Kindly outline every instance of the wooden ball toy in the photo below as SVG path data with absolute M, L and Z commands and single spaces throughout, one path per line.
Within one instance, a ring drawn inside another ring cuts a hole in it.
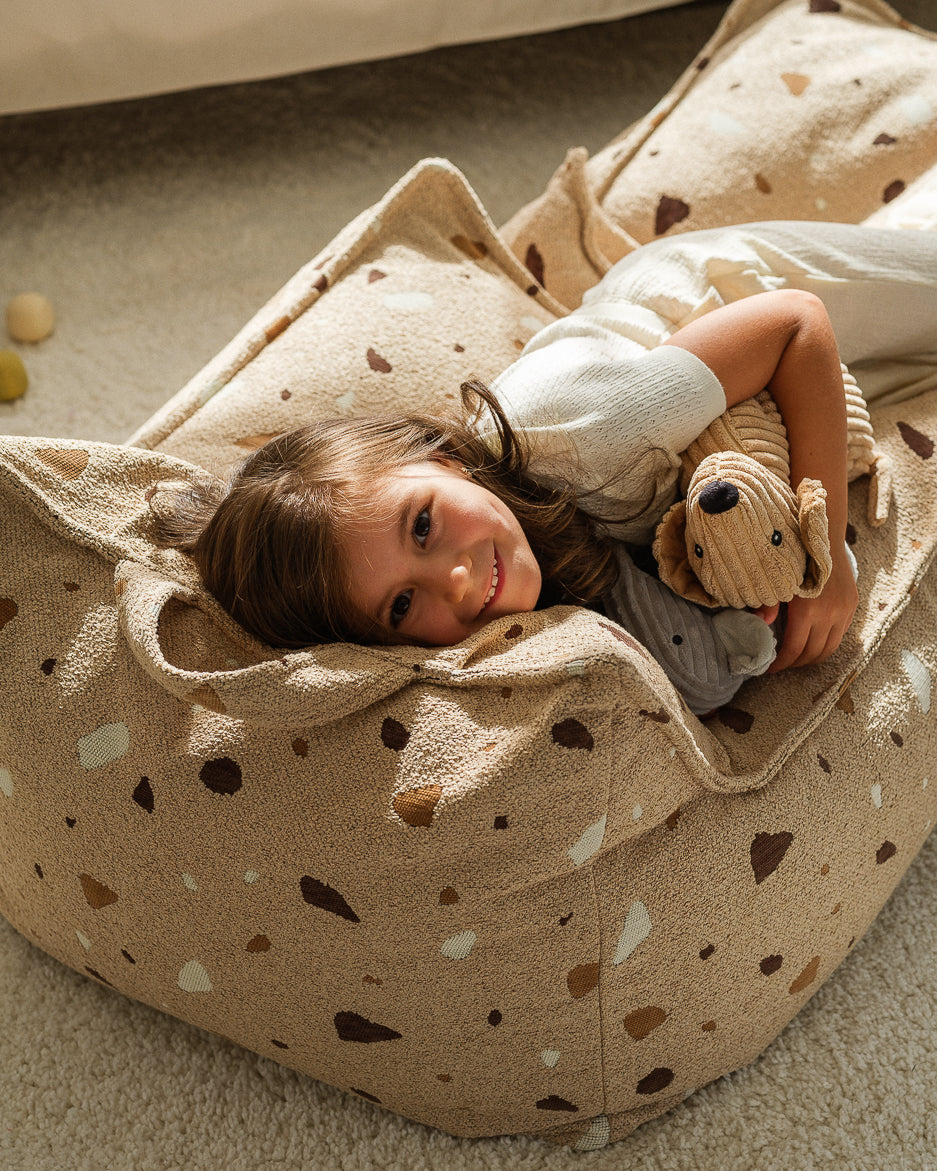
M 40 293 L 23 293 L 12 298 L 8 303 L 6 309 L 6 324 L 8 332 L 13 339 L 20 342 L 38 342 L 47 337 L 54 328 L 54 310 L 49 300 Z
M 28 386 L 28 376 L 24 365 L 18 354 L 9 350 L 0 350 L 0 401 L 9 401 L 20 397 L 26 390 Z

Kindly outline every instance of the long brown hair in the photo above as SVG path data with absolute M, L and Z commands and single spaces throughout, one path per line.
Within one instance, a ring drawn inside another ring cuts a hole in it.
M 461 385 L 464 420 L 417 413 L 328 418 L 275 437 L 235 466 L 225 483 L 207 481 L 177 488 L 168 511 L 165 502 L 156 510 L 160 540 L 190 553 L 208 590 L 241 625 L 268 645 L 295 649 L 317 643 L 339 641 L 391 643 L 394 637 L 352 603 L 343 544 L 367 510 L 374 482 L 396 468 L 427 460 L 453 459 L 471 468 L 474 480 L 500 498 L 514 513 L 540 566 L 543 584 L 539 605 L 592 602 L 615 582 L 618 570 L 611 543 L 581 503 L 571 482 L 554 488 L 540 485 L 527 474 L 530 453 L 525 438 L 513 430 L 493 392 L 474 379 Z M 497 445 L 488 446 L 475 427 L 487 406 L 497 434 Z

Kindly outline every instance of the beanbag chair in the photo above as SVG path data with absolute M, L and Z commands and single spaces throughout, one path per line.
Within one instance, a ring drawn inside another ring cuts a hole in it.
M 590 1151 L 622 1137 L 711 1080 L 754 1059 L 830 975 L 873 920 L 931 830 L 937 802 L 928 774 L 937 739 L 930 711 L 937 647 L 937 581 L 930 569 L 937 544 L 937 396 L 872 410 L 876 437 L 893 464 L 894 512 L 881 528 L 866 526 L 863 483 L 853 486 L 851 537 L 861 566 L 859 610 L 846 642 L 826 665 L 753 682 L 705 725 L 689 713 L 650 654 L 620 626 L 589 610 L 565 606 L 499 620 L 455 648 L 322 646 L 287 654 L 256 642 L 216 606 L 184 555 L 156 547 L 148 498 L 159 481 L 221 471 L 262 440 L 313 415 L 448 401 L 466 376 L 494 377 L 534 331 L 566 310 L 506 246 L 461 175 L 444 160 L 421 163 L 284 287 L 222 352 L 126 444 L 0 438 L 0 694 L 8 717 L 0 724 L 0 913 L 43 950 L 90 978 L 379 1105 L 461 1136 L 525 1133 Z

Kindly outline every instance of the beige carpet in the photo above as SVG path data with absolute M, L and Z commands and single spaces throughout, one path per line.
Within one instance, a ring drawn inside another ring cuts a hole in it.
M 497 223 L 539 192 L 570 144 L 596 148 L 655 103 L 707 38 L 727 5 L 711 0 L 606 25 L 255 84 L 118 105 L 0 119 L 0 302 L 23 290 L 43 290 L 58 307 L 58 328 L 46 343 L 22 349 L 33 383 L 22 401 L 0 405 L 0 432 L 122 441 L 207 361 L 274 290 L 423 155 L 446 155 L 464 170 Z M 937 839 L 932 838 L 869 933 L 842 967 L 754 1065 L 700 1091 L 623 1143 L 586 1156 L 523 1139 L 458 1140 L 413 1124 L 113 993 L 44 956 L 0 920 L 0 1171 L 292 1170 L 391 1171 L 430 1168 L 464 1171 L 556 1171 L 576 1167 L 714 1171 L 937 1168 Z M 903 0 L 903 15 L 937 29 L 935 0 Z

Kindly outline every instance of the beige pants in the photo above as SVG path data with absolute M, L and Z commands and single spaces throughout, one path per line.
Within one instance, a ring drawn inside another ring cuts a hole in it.
M 896 402 L 937 386 L 937 231 L 869 228 L 856 225 L 801 221 L 777 221 L 692 232 L 648 244 L 614 266 L 595 289 L 589 291 L 578 313 L 587 315 L 602 303 L 626 301 L 644 306 L 667 318 L 675 329 L 711 309 L 754 293 L 786 287 L 810 290 L 824 301 L 833 325 L 842 359 L 851 369 L 868 401 Z

